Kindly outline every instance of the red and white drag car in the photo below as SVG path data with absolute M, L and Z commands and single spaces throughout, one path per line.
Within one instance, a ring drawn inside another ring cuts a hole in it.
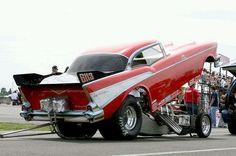
M 169 104 L 179 93 L 181 86 L 188 82 L 190 83 L 196 81 L 200 76 L 205 62 L 216 62 L 217 58 L 217 44 L 213 42 L 201 43 L 190 43 L 181 45 L 169 44 L 163 45 L 159 42 L 154 40 L 106 48 L 97 49 L 86 52 L 81 55 L 76 59 L 65 73 L 45 76 L 37 74 L 28 74 L 14 75 L 14 78 L 22 94 L 24 103 L 20 115 L 28 121 L 49 121 L 53 123 L 55 130 L 60 137 L 69 139 L 73 138 L 92 137 L 98 129 L 105 139 L 132 139 L 139 135 L 157 135 L 168 134 L 172 132 L 181 135 L 196 132 L 199 137 L 209 137 L 211 130 L 211 121 L 208 115 L 202 113 L 197 116 L 181 112 L 176 113 Z

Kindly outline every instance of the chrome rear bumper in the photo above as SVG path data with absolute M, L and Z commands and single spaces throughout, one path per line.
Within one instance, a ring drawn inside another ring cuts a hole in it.
M 50 121 L 51 119 L 55 120 L 55 118 L 58 119 L 63 119 L 64 121 L 71 122 L 85 122 L 94 123 L 100 121 L 104 119 L 104 112 L 102 109 L 98 109 L 95 111 L 88 110 L 78 111 L 68 111 L 60 113 L 52 113 L 54 112 L 49 113 L 44 111 L 39 110 L 35 110 L 31 112 L 23 111 L 20 112 L 20 116 L 24 118 L 29 121 Z

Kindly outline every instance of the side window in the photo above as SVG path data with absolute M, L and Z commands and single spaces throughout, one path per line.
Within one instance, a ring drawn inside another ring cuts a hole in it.
M 140 53 L 135 57 L 134 58 L 132 63 L 132 67 L 134 67 L 140 65 L 147 65 L 147 63 L 144 57 L 142 52 Z
M 132 67 L 139 65 L 150 65 L 159 60 L 163 58 L 164 56 L 159 45 L 155 45 L 157 46 L 154 46 L 144 50 L 139 54 L 135 57 L 134 58 L 132 63 Z

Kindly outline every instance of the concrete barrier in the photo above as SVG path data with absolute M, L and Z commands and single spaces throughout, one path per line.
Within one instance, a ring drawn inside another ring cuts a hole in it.
M 0 97 L 0 104 L 11 104 L 11 101 L 9 97 Z

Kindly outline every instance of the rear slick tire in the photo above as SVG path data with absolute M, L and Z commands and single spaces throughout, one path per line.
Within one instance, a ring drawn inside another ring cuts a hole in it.
M 72 140 L 76 139 L 91 138 L 94 136 L 97 130 L 96 126 L 95 126 L 91 124 L 87 124 L 81 123 L 83 124 L 69 122 L 59 121 L 60 122 L 56 123 L 56 127 L 55 127 L 57 135 L 62 138 L 65 139 Z
M 139 133 L 141 128 L 142 122 L 142 112 L 141 108 L 138 104 L 136 98 L 132 96 L 128 96 L 121 106 L 111 119 L 105 121 L 101 123 L 99 130 L 101 134 L 105 139 L 112 140 L 128 140 L 135 139 Z

